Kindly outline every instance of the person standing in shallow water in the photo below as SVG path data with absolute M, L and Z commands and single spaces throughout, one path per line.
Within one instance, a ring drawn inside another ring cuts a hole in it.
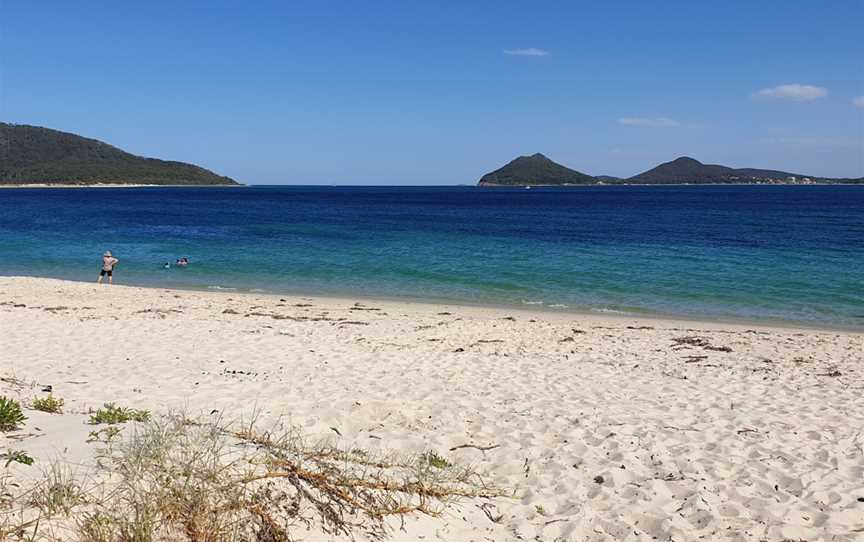
M 111 251 L 107 251 L 103 254 L 102 267 L 97 281 L 98 285 L 102 283 L 104 276 L 108 275 L 108 283 L 113 285 L 113 271 L 120 259 L 114 258 Z

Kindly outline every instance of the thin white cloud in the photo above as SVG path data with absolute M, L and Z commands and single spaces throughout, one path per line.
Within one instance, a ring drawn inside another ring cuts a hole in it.
M 514 56 L 548 56 L 549 52 L 546 50 L 538 48 L 524 48 L 522 49 L 513 49 L 505 50 L 503 54 Z
M 626 117 L 618 119 L 618 123 L 623 125 L 653 128 L 672 128 L 681 126 L 680 122 L 666 117 L 649 118 L 639 117 Z
M 856 107 L 864 109 L 864 96 L 859 96 L 859 97 L 854 98 L 852 104 Z
M 755 93 L 754 96 L 759 98 L 782 99 L 796 101 L 812 101 L 827 96 L 828 92 L 826 88 L 811 85 L 793 84 L 785 84 L 774 87 L 762 89 Z
M 765 137 L 757 140 L 757 143 L 765 145 L 787 146 L 791 147 L 826 148 L 855 148 L 860 147 L 864 144 L 861 140 L 849 138 L 826 137 L 812 136 L 803 137 L 789 136 Z

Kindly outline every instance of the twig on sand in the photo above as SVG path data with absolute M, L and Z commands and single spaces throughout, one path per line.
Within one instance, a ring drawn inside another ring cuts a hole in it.
M 494 508 L 494 505 L 491 503 L 484 503 L 478 506 L 483 512 L 489 520 L 496 524 L 502 522 L 500 521 L 504 518 L 504 514 L 500 514 L 495 517 L 489 509 L 490 508 Z
M 480 446 L 471 444 L 464 444 L 456 446 L 450 448 L 449 451 L 455 451 L 461 449 L 469 448 L 476 449 L 480 451 L 485 453 L 487 451 L 500 447 L 501 445 Z
M 669 429 L 671 429 L 679 431 L 699 431 L 698 429 L 688 428 L 681 428 L 674 426 L 669 425 L 665 425 L 664 428 Z
M 500 343 L 504 343 L 506 341 L 499 339 L 480 339 L 475 342 L 471 344 L 468 345 L 469 348 L 484 344 Z
M 698 362 L 702 360 L 708 359 L 708 356 L 686 356 L 684 357 L 685 363 L 694 363 Z
M 20 379 L 13 377 L 0 377 L 0 382 L 4 382 L 13 386 L 20 388 L 25 388 L 30 387 L 26 382 Z

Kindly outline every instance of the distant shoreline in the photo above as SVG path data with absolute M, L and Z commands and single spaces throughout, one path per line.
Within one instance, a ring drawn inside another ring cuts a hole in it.
M 776 183 L 604 183 L 582 184 L 529 184 L 525 185 L 497 184 L 492 184 L 488 183 L 473 185 L 479 188 L 569 188 L 594 187 L 627 186 L 652 187 L 689 186 L 864 186 L 864 184 L 852 182 L 848 183 L 838 182 L 819 182 L 803 183 L 780 182 Z
M 240 184 L 143 184 L 108 183 L 88 184 L 61 184 L 39 183 L 34 183 L 30 184 L 0 184 L 0 188 L 7 188 L 11 189 L 18 188 L 141 188 L 164 187 L 175 187 L 173 188 L 186 187 L 221 188 L 247 187 L 250 185 Z
M 576 188 L 615 187 L 683 187 L 714 186 L 864 186 L 860 183 L 844 183 L 828 182 L 826 183 L 673 183 L 614 183 L 546 185 L 467 184 L 425 185 L 361 185 L 347 184 L 343 185 L 321 184 L 243 184 L 223 185 L 211 184 L 121 184 L 111 183 L 89 184 L 50 184 L 44 183 L 22 184 L 0 184 L 0 189 L 65 189 L 74 188 L 78 189 L 97 188 L 242 188 L 265 187 L 301 187 L 334 188 L 378 187 L 385 188 L 488 188 L 492 189 L 503 188 Z

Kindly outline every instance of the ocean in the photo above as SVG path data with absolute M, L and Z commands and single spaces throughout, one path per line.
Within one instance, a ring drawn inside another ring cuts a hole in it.
M 864 186 L 604 186 L 549 188 L 259 186 L 228 188 L 146 188 L 0 189 L 0 275 L 22 275 L 94 281 L 104 252 L 110 249 L 121 261 L 114 278 L 118 284 L 281 293 L 396 298 L 478 304 L 497 304 L 566 310 L 811 323 L 864 328 Z M 186 268 L 162 267 L 183 255 L 192 261 Z

